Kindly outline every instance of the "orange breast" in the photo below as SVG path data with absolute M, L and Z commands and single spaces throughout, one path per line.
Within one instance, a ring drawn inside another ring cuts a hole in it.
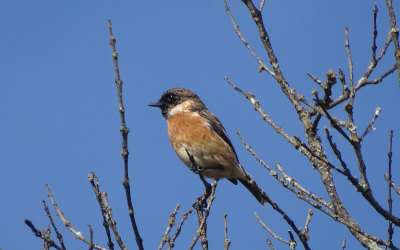
M 225 178 L 238 177 L 238 163 L 235 155 L 229 145 L 213 130 L 208 126 L 204 118 L 194 112 L 185 112 L 181 111 L 176 113 L 168 119 L 168 133 L 172 145 L 179 158 L 183 161 L 186 166 L 190 167 L 190 162 L 187 155 L 186 150 L 193 156 L 198 165 L 206 168 L 219 167 L 223 167 L 223 170 L 213 171 L 215 170 L 204 171 L 204 176 L 210 178 Z

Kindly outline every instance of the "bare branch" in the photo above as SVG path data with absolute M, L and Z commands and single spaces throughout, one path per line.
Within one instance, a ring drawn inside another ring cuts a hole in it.
M 188 215 L 190 215 L 193 211 L 191 208 L 190 210 L 182 215 L 182 219 L 170 243 L 168 247 L 168 250 L 172 249 L 175 245 L 175 241 L 176 239 L 179 235 L 181 231 L 182 226 L 185 220 L 188 219 Z
M 227 215 L 225 212 L 223 215 L 224 220 L 224 224 L 225 240 L 223 246 L 224 246 L 224 250 L 228 250 L 231 243 L 231 241 L 228 237 L 227 226 L 227 218 L 226 220 Z
M 270 70 L 264 63 L 255 53 L 251 48 L 241 33 L 238 26 L 235 22 L 228 6 L 226 0 L 223 0 L 225 5 L 225 9 L 227 12 L 229 16 L 234 27 L 235 31 L 248 49 L 258 62 L 260 64 L 259 71 L 260 73 L 263 69 L 264 70 L 269 73 L 272 77 L 276 78 L 275 73 Z M 260 7 L 260 11 L 261 11 L 264 5 L 264 1 L 266 0 L 262 0 Z
M 377 58 L 377 61 L 379 61 L 383 56 L 386 52 L 387 48 L 391 42 L 392 40 L 391 31 L 389 31 L 385 44 L 382 49 L 381 52 Z
M 385 180 L 389 183 L 393 190 L 399 195 L 400 195 L 400 187 L 396 186 L 394 182 L 392 181 L 394 180 L 389 181 L 389 178 L 387 174 L 384 175 Z
M 353 74 L 353 65 L 351 57 L 349 40 L 348 36 L 348 32 L 349 30 L 347 26 L 345 29 L 345 45 L 348 58 L 349 69 L 350 73 L 350 103 L 353 104 L 354 100 L 354 94 L 353 89 L 354 85 Z
M 46 206 L 45 200 L 42 200 L 45 208 L 45 210 L 50 221 L 56 233 L 58 239 L 60 243 L 63 250 L 65 250 L 66 249 L 64 244 L 63 237 L 59 231 L 58 231 L 56 226 L 52 218 L 49 210 L 47 204 Z
M 48 195 L 51 200 L 53 205 L 57 212 L 57 214 L 63 222 L 66 227 L 74 234 L 76 238 L 81 240 L 89 245 L 90 244 L 91 244 L 89 240 L 84 237 L 81 232 L 76 231 L 72 226 L 70 222 L 66 220 L 63 213 L 58 207 L 58 206 L 55 202 L 52 194 L 47 184 L 46 183 L 46 188 L 48 192 Z M 94 248 L 100 250 L 106 250 L 106 249 L 101 247 L 95 243 L 92 244 L 94 244 Z
M 264 6 L 265 0 L 262 0 L 260 4 L 259 11 L 261 12 Z
M 118 108 L 121 119 L 121 126 L 120 130 L 122 135 L 122 150 L 121 154 L 124 161 L 124 173 L 125 171 L 124 180 L 122 183 L 125 189 L 126 197 L 128 204 L 128 209 L 129 217 L 131 220 L 133 230 L 135 234 L 135 239 L 138 246 L 139 250 L 143 250 L 143 240 L 140 236 L 139 231 L 136 224 L 135 216 L 132 204 L 131 192 L 131 188 L 129 184 L 128 163 L 128 158 L 129 154 L 128 147 L 128 138 L 129 130 L 126 126 L 125 121 L 125 111 L 124 104 L 122 100 L 122 86 L 123 82 L 119 76 L 118 59 L 118 55 L 115 49 L 115 44 L 117 41 L 114 36 L 112 32 L 111 24 L 111 20 L 108 20 L 108 30 L 110 34 L 110 42 L 116 78 L 115 79 L 115 83 L 117 84 L 118 102 Z
M 126 193 L 126 197 L 128 205 L 128 211 L 132 226 L 134 231 L 136 243 L 137 243 L 139 250 L 144 250 L 143 245 L 143 241 L 139 233 L 134 215 L 134 210 L 132 204 L 130 188 L 129 182 L 128 167 L 128 158 L 129 154 L 128 147 L 128 136 L 129 130 L 126 126 L 125 119 L 125 111 L 122 98 L 122 87 L 123 83 L 120 77 L 118 65 L 118 55 L 115 49 L 116 40 L 112 32 L 111 20 L 108 20 L 108 27 L 110 38 L 110 44 L 112 51 L 112 55 L 116 77 L 115 82 L 117 87 L 117 91 L 119 104 L 118 109 L 120 114 L 121 122 L 121 126 L 120 131 L 122 135 L 123 140 L 122 147 L 123 148 L 121 154 L 124 160 L 124 176 L 123 185 Z
M 322 88 L 323 88 L 321 80 L 310 73 L 307 73 L 308 76 L 316 83 Z
M 122 250 L 126 249 L 126 248 L 123 244 L 122 240 L 117 230 L 116 223 L 113 217 L 112 210 L 108 202 L 107 193 L 108 192 L 102 192 L 101 194 L 101 198 L 104 202 L 105 208 L 106 217 L 108 220 L 110 226 L 113 231 L 114 235 L 115 235 L 115 239 Z
M 289 229 L 288 231 L 290 238 L 289 245 L 291 250 L 295 250 L 295 248 L 297 245 L 297 244 L 291 231 Z
M 342 250 L 344 250 L 346 245 L 346 238 L 344 238 L 342 245 Z
M 208 204 L 204 214 L 204 216 L 199 226 L 199 228 L 196 232 L 194 239 L 191 244 L 189 248 L 189 250 L 192 250 L 201 234 L 202 231 L 208 217 L 212 203 L 215 198 L 215 196 L 214 196 L 217 184 L 218 181 L 216 179 L 212 184 L 212 189 Z
M 257 219 L 263 228 L 268 231 L 271 235 L 271 236 L 280 241 L 288 245 L 290 245 L 289 241 L 287 241 L 283 239 L 276 234 L 270 229 L 266 226 L 264 222 L 261 220 L 256 212 L 253 213 L 254 215 Z
M 170 240 L 169 233 L 175 223 L 175 217 L 177 213 L 180 206 L 178 203 L 175 209 L 170 215 L 170 219 L 169 219 L 167 228 L 165 233 L 162 237 L 161 242 L 159 246 L 158 250 L 161 250 L 166 242 L 168 242 L 170 246 Z
M 381 111 L 381 108 L 377 107 L 379 108 L 376 108 L 374 116 L 365 131 L 360 138 L 360 141 L 362 141 L 368 133 L 370 131 L 373 129 L 376 129 L 373 126 L 373 125 L 375 121 L 378 117 Z
M 381 82 L 382 82 L 382 80 L 390 74 L 394 72 L 397 68 L 397 67 L 396 63 L 395 65 L 383 74 L 375 79 L 373 80 L 364 81 L 360 84 L 358 84 L 355 88 L 356 91 L 360 89 L 361 87 L 372 84 L 377 84 Z
M 391 34 L 392 38 L 395 48 L 395 56 L 397 68 L 399 84 L 399 88 L 400 86 L 400 53 L 398 37 L 399 35 L 399 30 L 397 26 L 396 25 L 396 20 L 394 11 L 392 5 L 392 0 L 386 0 L 386 3 L 388 7 L 390 19 L 391 30 Z
M 271 170 L 269 166 L 265 162 L 259 158 L 253 150 L 244 140 L 240 133 L 236 130 L 239 137 L 242 141 L 246 148 L 261 165 L 266 168 L 269 172 L 281 185 L 289 190 L 298 196 L 298 197 L 324 213 L 333 218 L 335 218 L 335 216 L 327 211 L 321 207 L 321 205 L 325 206 L 331 210 L 332 210 L 332 205 L 325 201 L 321 198 L 308 191 L 301 186 L 292 178 L 287 175 L 280 166 L 279 164 L 276 165 L 277 169 L 284 175 L 284 179 L 279 177 L 275 171 Z M 307 198 L 306 195 L 318 202 L 320 204 L 317 204 Z M 293 189 L 292 187 L 288 185 L 288 181 L 292 186 L 296 186 L 297 190 Z
M 31 229 L 35 235 L 35 236 L 40 238 L 43 240 L 43 244 L 46 245 L 56 248 L 58 250 L 63 250 L 63 248 L 62 248 L 56 244 L 55 243 L 54 241 L 49 238 L 46 237 L 45 233 L 43 233 L 39 230 L 35 228 L 32 222 L 26 219 L 24 221 L 27 226 L 31 228 Z
M 392 159 L 392 146 L 393 130 L 390 131 L 389 139 L 389 143 L 388 162 L 389 162 L 388 167 L 388 184 L 389 182 L 388 189 L 388 209 L 390 214 L 392 215 L 392 204 L 391 189 L 391 185 L 390 185 L 392 177 L 391 169 Z M 388 236 L 388 242 L 391 246 L 393 244 L 392 239 L 394 231 L 393 230 L 392 223 L 393 222 L 389 221 Z
M 339 69 L 339 78 L 341 82 L 343 91 L 341 95 L 330 103 L 329 105 L 329 109 L 330 109 L 336 106 L 349 98 L 350 94 L 350 92 L 347 85 L 345 81 L 345 77 L 344 74 L 340 68 Z M 340 127 L 340 124 L 339 125 Z
M 94 233 L 90 224 L 87 224 L 88 228 L 89 226 L 90 237 L 90 241 L 89 250 L 93 250 L 94 245 L 93 244 L 93 233 Z
M 310 209 L 309 208 L 308 215 L 306 221 L 306 222 L 303 233 L 307 238 L 309 240 L 310 238 L 308 234 L 309 228 L 308 230 L 309 224 L 310 222 L 313 214 L 314 214 L 312 210 Z
M 271 249 L 271 250 L 275 250 L 275 249 L 272 244 L 272 243 L 268 237 L 267 239 L 267 243 Z
M 103 225 L 105 229 L 107 236 L 108 241 L 107 244 L 111 250 L 115 249 L 114 248 L 114 244 L 112 241 L 109 226 L 110 226 L 107 220 L 106 209 L 104 205 L 101 193 L 99 189 L 98 179 L 95 175 L 93 171 L 89 176 L 88 178 L 95 193 L 96 200 L 98 201 L 100 209 L 102 214 L 103 220 Z M 125 247 L 122 243 L 122 248 L 120 244 L 121 249 L 122 249 L 126 248 Z

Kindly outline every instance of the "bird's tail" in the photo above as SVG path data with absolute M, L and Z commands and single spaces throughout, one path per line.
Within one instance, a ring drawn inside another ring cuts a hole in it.
M 249 180 L 239 179 L 239 180 L 253 195 L 262 205 L 266 205 L 267 201 L 269 200 L 268 196 L 257 184 L 250 176 L 250 178 Z
M 253 195 L 262 205 L 266 205 L 266 204 L 269 199 L 268 195 L 265 192 L 265 191 L 260 188 L 254 180 L 244 169 L 241 165 L 240 163 L 239 165 L 244 174 L 244 178 L 238 178 L 238 179 Z

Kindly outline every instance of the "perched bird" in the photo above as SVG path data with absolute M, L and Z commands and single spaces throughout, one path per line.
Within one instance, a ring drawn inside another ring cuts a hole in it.
M 267 204 L 267 195 L 255 182 L 239 163 L 235 150 L 223 126 L 217 117 L 211 112 L 206 107 L 197 95 L 189 90 L 182 88 L 174 88 L 164 92 L 158 102 L 149 104 L 148 106 L 160 108 L 163 117 L 167 120 L 168 126 L 168 135 L 173 148 L 180 159 L 185 165 L 191 169 L 192 165 L 190 157 L 193 157 L 196 164 L 202 168 L 201 172 L 204 177 L 217 180 L 225 178 L 236 185 L 238 180 L 249 190 L 262 205 Z

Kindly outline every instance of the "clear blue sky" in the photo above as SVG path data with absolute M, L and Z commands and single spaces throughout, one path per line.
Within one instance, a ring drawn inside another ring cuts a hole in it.
M 132 195 L 138 225 L 146 249 L 156 249 L 166 228 L 170 212 L 180 203 L 179 220 L 203 191 L 203 186 L 199 179 L 182 164 L 173 151 L 167 136 L 166 124 L 159 111 L 146 105 L 157 100 L 164 91 L 173 87 L 185 87 L 198 94 L 210 110 L 218 116 L 228 132 L 242 164 L 261 186 L 294 220 L 298 227 L 304 227 L 309 206 L 282 187 L 247 152 L 234 131 L 238 129 L 260 157 L 270 166 L 280 163 L 287 173 L 312 192 L 327 199 L 318 172 L 312 169 L 308 161 L 262 120 L 245 98 L 233 90 L 222 78 L 227 75 L 241 89 L 254 93 L 267 114 L 289 134 L 305 138 L 304 132 L 295 112 L 275 81 L 265 73 L 257 73 L 257 63 L 235 33 L 222 1 L 3 1 L 0 5 L 0 80 L 0 170 L 0 246 L 3 250 L 18 249 L 40 249 L 42 243 L 22 221 L 26 218 L 32 220 L 37 229 L 47 227 L 48 222 L 41 200 L 45 199 L 49 206 L 45 185 L 49 185 L 59 206 L 75 229 L 89 237 L 87 222 L 95 229 L 94 240 L 103 247 L 107 246 L 100 212 L 87 176 L 92 170 L 100 178 L 101 191 L 107 191 L 120 234 L 128 249 L 137 249 L 128 216 L 123 185 L 123 163 L 120 155 L 121 147 L 120 123 L 107 25 L 107 18 L 112 20 L 124 90 L 127 125 L 129 129 L 130 172 Z M 342 68 L 349 83 L 348 63 L 344 43 L 344 28 L 348 26 L 356 82 L 363 74 L 370 61 L 372 40 L 372 11 L 375 1 L 314 1 L 267 1 L 263 11 L 265 23 L 282 70 L 290 85 L 310 99 L 312 90 L 318 87 L 305 73 L 309 72 L 324 80 L 327 70 Z M 387 170 L 388 135 L 390 129 L 394 129 L 393 177 L 400 184 L 399 154 L 400 140 L 400 100 L 397 74 L 393 74 L 377 86 L 370 86 L 356 94 L 355 119 L 360 135 L 371 120 L 377 106 L 383 110 L 375 125 L 376 129 L 368 134 L 362 148 L 374 194 L 383 207 L 387 208 L 387 185 L 382 176 Z M 220 181 L 208 223 L 209 245 L 213 248 L 222 248 L 224 239 L 222 214 L 227 213 L 231 249 L 267 249 L 265 238 L 270 236 L 259 224 L 252 213 L 256 212 L 273 231 L 286 239 L 289 227 L 278 213 L 269 206 L 262 207 L 243 186 Z M 348 211 L 365 232 L 387 240 L 387 222 L 380 218 L 343 176 L 333 173 L 337 189 Z M 347 237 L 348 249 L 362 249 L 344 226 L 315 210 L 309 231 L 311 249 L 339 249 L 343 239 Z M 245 38 L 264 61 L 268 60 L 248 11 L 240 1 L 228 1 L 231 11 Z M 380 0 L 378 4 L 378 52 L 383 45 L 390 27 L 385 2 Z M 186 222 L 175 249 L 187 249 L 197 228 L 197 218 L 193 213 Z M 75 240 L 50 207 L 53 217 L 64 237 L 67 249 L 88 249 L 84 243 Z M 337 143 L 353 173 L 359 175 L 352 149 L 331 129 Z M 375 78 L 395 64 L 392 45 L 371 77 Z M 324 136 L 321 132 L 324 149 L 334 164 L 339 165 Z M 342 103 L 332 113 L 342 119 L 347 120 Z M 399 216 L 400 198 L 393 194 L 395 214 Z M 395 11 L 400 25 L 400 4 L 394 0 Z M 400 232 L 395 228 L 395 244 L 400 245 Z M 341 87 L 338 83 L 332 96 L 338 97 Z M 275 247 L 285 249 L 285 245 L 273 240 Z M 322 118 L 319 132 L 329 122 Z

